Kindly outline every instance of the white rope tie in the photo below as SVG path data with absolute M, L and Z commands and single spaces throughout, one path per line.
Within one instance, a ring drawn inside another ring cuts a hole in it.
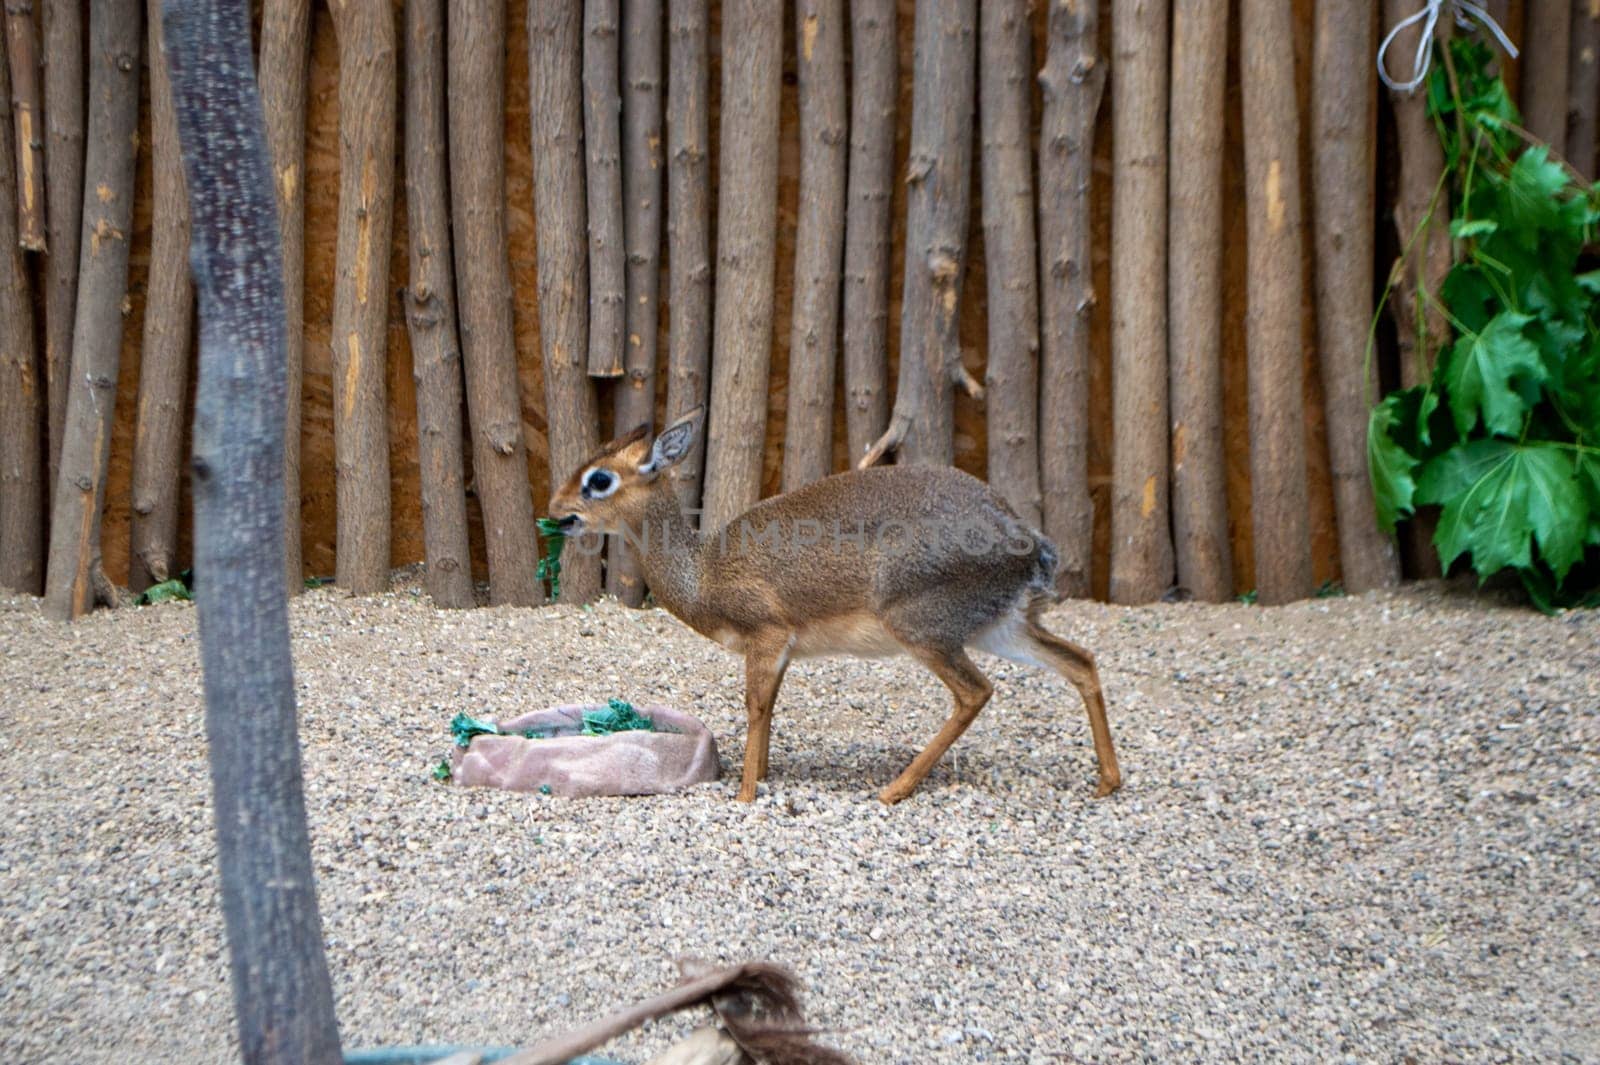
M 1382 41 L 1377 52 L 1376 65 L 1379 77 L 1389 89 L 1399 92 L 1412 92 L 1425 81 L 1431 61 L 1432 47 L 1436 26 L 1442 8 L 1449 2 L 1453 7 L 1457 25 L 1464 29 L 1472 29 L 1472 24 L 1467 15 L 1488 29 L 1512 59 L 1520 54 L 1502 29 L 1483 7 L 1471 0 L 1427 0 L 1424 7 L 1396 24 Z M 1386 69 L 1385 54 L 1400 32 L 1420 21 L 1423 23 L 1412 65 L 1413 75 L 1409 81 L 1397 82 Z

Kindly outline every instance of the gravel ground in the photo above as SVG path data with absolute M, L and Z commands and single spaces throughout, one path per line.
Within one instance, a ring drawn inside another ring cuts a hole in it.
M 866 1062 L 1296 1060 L 1600 1061 L 1600 614 L 1545 618 L 1447 585 L 1268 609 L 1241 606 L 1059 607 L 1051 625 L 1098 653 L 1127 783 L 1114 799 L 1093 801 L 1094 760 L 1078 698 L 1056 678 L 984 658 L 998 686 L 991 706 L 909 802 L 885 809 L 873 797 L 936 729 L 948 709 L 943 689 L 907 660 L 802 662 L 791 670 L 777 710 L 770 781 L 753 807 L 732 803 L 743 732 L 738 662 L 661 612 L 618 608 L 436 612 L 411 582 L 379 599 L 310 592 L 292 608 L 308 794 L 323 919 L 346 1045 L 527 1041 L 664 987 L 678 955 L 781 960 L 801 974 L 813 1020 Z M 34 599 L 0 599 L 0 799 L 14 814 L 0 822 L 0 1053 L 5 1062 L 224 1061 L 234 1049 L 210 824 L 194 610 L 185 603 L 101 613 L 68 628 L 42 621 Z M 725 780 L 676 797 L 572 801 L 451 788 L 430 781 L 457 709 L 503 716 L 553 703 L 616 695 L 694 710 L 720 738 Z M 682 1017 L 612 1046 L 613 1057 L 639 1063 L 693 1024 Z

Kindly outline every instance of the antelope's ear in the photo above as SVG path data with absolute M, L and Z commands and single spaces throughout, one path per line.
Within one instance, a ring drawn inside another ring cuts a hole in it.
M 697 408 L 666 427 L 655 439 L 649 459 L 638 468 L 641 474 L 656 473 L 671 467 L 683 459 L 689 452 L 695 440 L 703 414 L 703 408 Z

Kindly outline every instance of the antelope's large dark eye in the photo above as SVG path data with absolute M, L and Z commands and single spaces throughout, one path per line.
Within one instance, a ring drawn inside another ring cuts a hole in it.
M 610 472 L 602 469 L 597 469 L 590 472 L 583 481 L 583 495 L 590 497 L 602 497 L 610 493 L 615 485 L 615 478 Z

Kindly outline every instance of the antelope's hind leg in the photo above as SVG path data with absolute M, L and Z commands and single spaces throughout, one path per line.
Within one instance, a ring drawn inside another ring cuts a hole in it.
M 992 695 L 993 686 L 962 649 L 943 651 L 908 645 L 908 651 L 931 670 L 951 690 L 955 705 L 951 716 L 929 744 L 898 777 L 880 792 L 879 799 L 886 804 L 894 804 L 909 796 L 948 749 L 966 730 Z
M 1079 692 L 1084 702 L 1096 751 L 1099 770 L 1099 781 L 1095 797 L 1105 797 L 1121 786 L 1121 776 L 1107 718 L 1105 705 L 1095 660 L 1091 652 L 1044 629 L 1035 618 L 1029 617 L 1025 632 L 1041 658 L 1065 677 Z

